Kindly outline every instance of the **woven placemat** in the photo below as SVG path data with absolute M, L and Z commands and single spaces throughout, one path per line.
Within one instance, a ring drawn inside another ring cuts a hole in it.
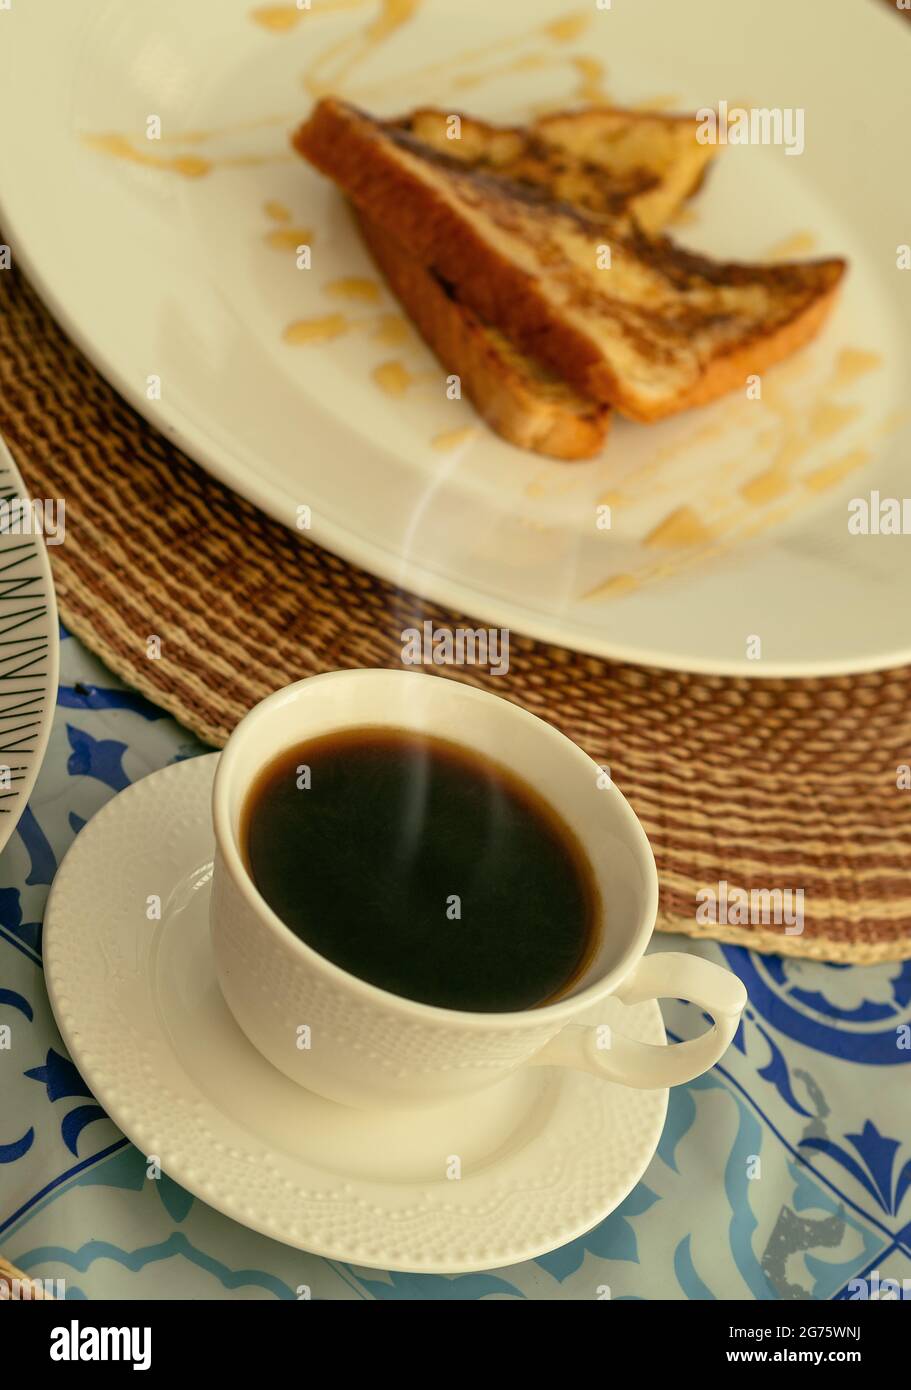
M 698 677 L 611 663 L 511 635 L 509 674 L 493 677 L 475 668 L 444 672 L 509 697 L 555 724 L 603 765 L 636 809 L 653 844 L 661 881 L 660 929 L 836 962 L 875 962 L 911 958 L 911 791 L 897 788 L 898 765 L 911 762 L 911 668 L 847 678 L 791 681 Z M 0 272 L 0 426 L 34 496 L 66 499 L 66 540 L 50 550 L 62 619 L 111 669 L 207 741 L 220 746 L 243 713 L 268 692 L 305 675 L 334 668 L 401 665 L 402 631 L 422 624 L 465 625 L 466 619 L 382 582 L 266 518 L 198 468 L 128 407 L 64 335 L 16 269 Z M 697 923 L 697 893 L 722 882 L 747 890 L 804 890 L 802 935 L 778 926 Z M 161 640 L 161 657 L 149 657 L 152 636 Z

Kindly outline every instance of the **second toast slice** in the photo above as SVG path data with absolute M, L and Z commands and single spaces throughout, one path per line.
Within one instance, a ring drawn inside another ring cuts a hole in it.
M 515 349 L 503 335 L 485 326 L 471 310 L 460 304 L 444 281 L 405 252 L 395 238 L 355 207 L 354 211 L 363 238 L 373 258 L 420 333 L 449 373 L 454 373 L 478 411 L 496 433 L 518 447 L 563 460 L 587 459 L 599 453 L 607 436 L 611 414 L 609 408 L 582 397 L 557 376 Z
M 660 232 L 680 206 L 700 188 L 720 147 L 697 141 L 697 117 L 606 107 L 596 107 L 545 115 L 526 128 L 497 125 L 460 113 L 447 113 L 438 108 L 421 108 L 391 123 L 439 153 L 455 160 L 476 173 L 498 175 L 537 190 L 553 203 L 565 202 L 591 213 L 634 222 L 649 235 Z

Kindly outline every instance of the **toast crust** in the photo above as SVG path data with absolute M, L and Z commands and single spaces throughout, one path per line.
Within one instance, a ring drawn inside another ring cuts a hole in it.
M 588 459 L 601 452 L 611 422 L 609 409 L 579 396 L 558 379 L 535 370 L 534 364 L 512 352 L 501 338 L 487 329 L 472 311 L 457 302 L 437 276 L 414 260 L 384 229 L 355 207 L 354 213 L 362 236 L 373 258 L 421 334 L 447 371 L 459 376 L 462 387 L 482 417 L 496 433 L 518 447 L 566 461 Z
M 462 299 L 485 322 L 496 325 L 530 355 L 552 367 L 583 394 L 590 394 L 589 385 L 600 359 L 592 344 L 552 310 L 538 290 L 535 276 L 497 255 L 475 228 L 434 190 L 425 187 L 392 152 L 412 138 L 403 133 L 391 134 L 346 104 L 332 98 L 320 101 L 311 116 L 292 137 L 296 150 L 342 187 L 354 203 L 398 239 L 406 252 L 434 270 L 459 265 L 459 288 Z M 610 403 L 603 390 L 599 400 Z
M 810 340 L 826 317 L 846 267 L 840 259 L 770 267 L 715 263 L 631 231 L 498 176 L 478 173 L 415 140 L 410 133 L 377 122 L 344 102 L 325 98 L 294 137 L 295 148 L 343 187 L 357 205 L 396 238 L 406 252 L 456 284 L 460 301 L 584 394 L 640 421 L 656 420 L 713 399 L 742 384 L 746 374 L 762 372 Z M 611 246 L 615 266 L 599 284 L 590 266 L 598 245 Z M 625 279 L 627 294 L 615 292 Z

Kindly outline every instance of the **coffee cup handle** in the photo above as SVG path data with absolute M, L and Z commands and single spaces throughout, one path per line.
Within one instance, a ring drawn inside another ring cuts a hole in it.
M 644 957 L 611 996 L 628 1005 L 661 998 L 680 998 L 694 1003 L 712 1016 L 713 1027 L 695 1039 L 668 1045 L 646 1044 L 626 1037 L 608 1024 L 569 1024 L 528 1061 L 530 1065 L 565 1066 L 576 1068 L 635 1089 L 659 1089 L 691 1081 L 718 1062 L 735 1036 L 748 997 L 743 983 L 733 972 L 699 957 L 677 952 L 660 952 Z

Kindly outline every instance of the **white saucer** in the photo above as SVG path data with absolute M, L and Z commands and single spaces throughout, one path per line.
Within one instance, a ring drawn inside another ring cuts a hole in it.
M 45 920 L 44 968 L 54 1014 L 73 1059 L 102 1106 L 145 1155 L 156 1155 L 168 1176 L 226 1215 L 275 1239 L 337 1260 L 385 1269 L 453 1273 L 496 1267 L 535 1257 L 577 1237 L 606 1217 L 638 1182 L 655 1152 L 666 1114 L 668 1091 L 634 1091 L 573 1071 L 527 1067 L 496 1088 L 432 1111 L 360 1113 L 314 1097 L 274 1069 L 246 1040 L 224 1004 L 214 974 L 207 926 L 213 840 L 210 819 L 211 785 L 218 754 L 174 764 L 121 792 L 79 833 L 53 883 Z M 611 1004 L 619 1028 L 642 1041 L 665 1043 L 660 1009 L 654 1001 L 631 1008 Z M 161 898 L 160 921 L 146 916 L 153 894 Z M 451 1179 L 454 1156 L 461 1161 L 461 1178 Z

